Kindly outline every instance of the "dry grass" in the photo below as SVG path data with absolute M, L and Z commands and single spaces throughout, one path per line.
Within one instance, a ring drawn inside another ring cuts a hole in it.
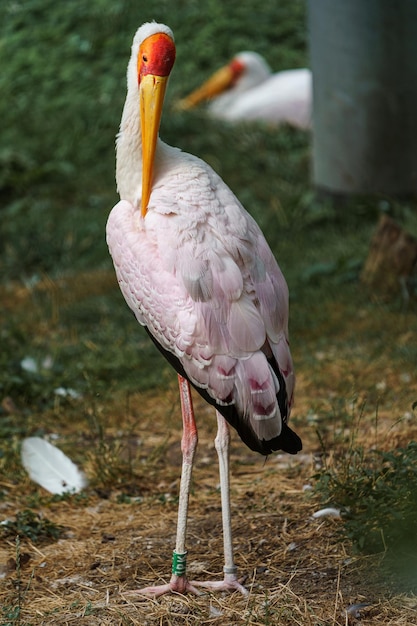
M 232 451 L 232 519 L 237 563 L 250 595 L 208 594 L 197 597 L 168 596 L 145 602 L 126 593 L 135 588 L 168 580 L 175 535 L 180 464 L 180 419 L 175 379 L 157 398 L 152 392 L 132 395 L 121 393 L 105 404 L 96 399 L 92 406 L 56 407 L 37 417 L 46 429 L 60 433 L 64 450 L 82 463 L 92 482 L 84 499 L 75 497 L 54 501 L 26 479 L 0 481 L 8 497 L 1 502 L 1 518 L 11 518 L 30 501 L 38 512 L 66 529 L 61 540 L 37 545 L 22 537 L 19 548 L 11 537 L 0 546 L 0 599 L 4 624 L 22 625 L 169 625 L 222 624 L 310 626 L 339 625 L 411 626 L 417 623 L 417 597 L 395 593 L 379 575 L 379 558 L 353 556 L 347 542 L 341 540 L 339 519 L 312 519 L 312 513 L 321 506 L 318 497 L 304 490 L 320 463 L 322 452 L 315 430 L 319 428 L 330 455 L 343 455 L 353 436 L 365 447 L 402 445 L 416 436 L 416 427 L 408 414 L 417 391 L 416 380 L 402 384 L 403 371 L 381 353 L 374 360 L 346 344 L 346 348 L 325 353 L 316 349 L 314 370 L 309 366 L 300 347 L 294 349 L 298 372 L 297 402 L 292 419 L 304 442 L 304 452 L 296 457 L 273 455 L 266 462 L 246 449 L 235 436 Z M 196 398 L 200 440 L 190 508 L 188 535 L 190 577 L 204 579 L 221 577 L 222 568 L 221 515 L 216 456 L 214 448 L 215 420 L 209 407 Z M 386 318 L 377 321 L 364 313 L 356 320 L 364 336 L 377 322 L 384 333 L 395 315 L 387 311 Z M 102 440 L 86 428 L 85 414 L 93 415 L 104 427 Z M 68 283 L 53 285 L 54 301 L 63 307 Z M 397 332 L 397 341 L 416 340 L 412 323 Z M 106 275 L 91 278 L 97 291 L 114 288 Z M 22 292 L 7 300 L 9 311 L 26 303 L 28 295 Z M 341 337 L 351 331 L 341 326 Z M 378 406 L 378 429 L 374 417 Z M 342 406 L 336 399 L 347 398 Z

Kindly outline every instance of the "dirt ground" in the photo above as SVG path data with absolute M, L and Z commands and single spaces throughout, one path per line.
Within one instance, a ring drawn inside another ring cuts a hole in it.
M 151 392 L 130 397 L 126 407 L 118 397 L 105 410 L 107 447 L 91 452 L 83 468 L 89 477 L 135 458 L 135 471 L 130 481 L 98 488 L 92 479 L 84 498 L 74 496 L 56 501 L 28 480 L 24 484 L 0 479 L 1 487 L 9 496 L 0 503 L 2 519 L 12 518 L 22 506 L 22 496 L 38 493 L 37 512 L 66 529 L 60 540 L 35 543 L 22 537 L 19 547 L 11 536 L 0 544 L 0 604 L 3 608 L 2 624 L 25 625 L 167 625 L 243 624 L 252 626 L 273 624 L 313 626 L 336 625 L 417 625 L 417 598 L 412 594 L 398 594 L 379 574 L 379 557 L 355 556 L 340 534 L 342 520 L 329 517 L 314 519 L 311 515 L 324 505 L 309 487 L 323 459 L 311 399 L 316 407 L 331 404 L 331 393 L 346 375 L 334 357 L 331 371 L 325 355 L 317 355 L 324 384 L 317 386 L 317 376 L 304 369 L 298 372 L 296 404 L 291 422 L 305 443 L 303 452 L 293 458 L 279 453 L 265 460 L 251 452 L 233 435 L 231 465 L 232 521 L 236 562 L 249 593 L 246 597 L 239 593 L 207 593 L 200 596 L 167 595 L 155 600 L 143 600 L 130 592 L 140 587 L 169 580 L 175 537 L 180 466 L 180 417 L 176 381 L 157 399 Z M 196 580 L 220 579 L 223 568 L 220 495 L 218 488 L 218 468 L 214 446 L 215 417 L 211 408 L 195 397 L 195 406 L 199 427 L 199 444 L 188 520 L 188 574 Z M 416 391 L 414 380 L 405 395 L 398 398 L 393 390 L 378 398 L 378 438 L 380 445 L 402 445 L 417 435 L 413 422 L 403 418 L 394 424 L 393 415 L 406 415 Z M 65 447 L 66 436 L 77 446 L 86 446 L 86 433 L 75 421 L 67 425 L 58 444 L 71 456 L 71 446 Z M 362 412 L 359 438 L 370 445 L 375 441 L 375 415 L 372 407 Z M 375 377 L 375 383 L 382 379 L 394 390 L 400 374 L 387 362 Z M 344 421 L 335 421 L 324 437 L 346 442 Z M 363 359 L 350 358 L 350 375 L 356 378 L 359 397 Z M 42 416 L 53 433 L 55 414 Z M 343 454 L 344 446 L 333 446 L 331 454 Z M 131 426 L 139 423 L 140 431 Z

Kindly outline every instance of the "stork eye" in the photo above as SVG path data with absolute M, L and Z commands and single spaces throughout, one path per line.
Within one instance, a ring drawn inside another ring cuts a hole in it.
M 145 62 L 145 64 L 148 60 L 147 56 L 145 53 L 142 57 L 143 62 Z

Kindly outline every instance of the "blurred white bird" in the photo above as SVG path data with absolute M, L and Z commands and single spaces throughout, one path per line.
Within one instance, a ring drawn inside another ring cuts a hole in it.
M 255 52 L 245 51 L 236 55 L 228 64 L 217 71 L 204 83 L 179 103 L 180 109 L 189 109 L 204 101 L 209 100 L 208 110 L 213 117 L 233 122 L 258 120 L 277 125 L 286 123 L 301 129 L 309 129 L 311 125 L 312 93 L 312 75 L 310 70 L 305 68 L 282 71 L 274 74 L 263 57 Z

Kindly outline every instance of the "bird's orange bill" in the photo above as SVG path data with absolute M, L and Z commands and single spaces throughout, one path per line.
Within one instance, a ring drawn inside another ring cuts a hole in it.
M 164 99 L 168 76 L 156 76 L 152 74 L 148 74 L 142 77 L 140 84 L 140 110 L 142 142 L 142 186 L 141 211 L 143 218 L 146 214 L 153 183 L 153 174 L 155 153 Z
M 230 87 L 231 87 L 236 78 L 236 74 L 232 65 L 230 64 L 216 71 L 211 77 L 198 88 L 179 102 L 179 108 L 186 110 L 192 108 L 203 101 L 215 97 Z

